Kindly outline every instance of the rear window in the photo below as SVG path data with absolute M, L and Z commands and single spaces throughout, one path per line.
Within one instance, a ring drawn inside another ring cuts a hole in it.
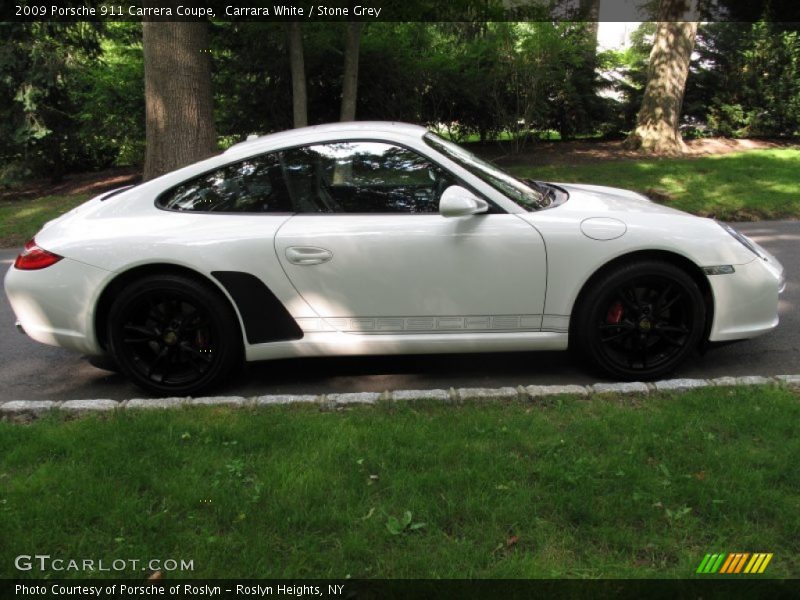
M 227 165 L 184 182 L 162 194 L 157 198 L 156 205 L 160 208 L 179 211 L 208 212 L 282 213 L 293 212 L 292 203 L 284 180 L 279 153 L 269 153 Z

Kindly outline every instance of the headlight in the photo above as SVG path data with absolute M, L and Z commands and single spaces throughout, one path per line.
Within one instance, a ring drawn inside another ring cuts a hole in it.
M 717 222 L 720 226 L 739 242 L 754 254 L 760 258 L 765 260 L 768 258 L 761 252 L 760 252 L 753 242 L 747 237 L 725 223 Z

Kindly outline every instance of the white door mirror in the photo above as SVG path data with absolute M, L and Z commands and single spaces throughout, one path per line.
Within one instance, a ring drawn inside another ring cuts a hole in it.
M 447 217 L 454 217 L 467 216 L 486 212 L 490 209 L 488 203 L 461 186 L 454 185 L 447 188 L 442 194 L 439 204 L 439 211 L 442 216 Z

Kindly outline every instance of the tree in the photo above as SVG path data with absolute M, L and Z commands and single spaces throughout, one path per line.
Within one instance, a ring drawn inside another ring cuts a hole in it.
M 586 59 L 584 67 L 587 70 L 591 70 L 589 75 L 594 76 L 595 70 L 597 66 L 597 51 L 600 11 L 600 0 L 580 0 L 579 9 L 579 14 L 582 20 L 586 22 L 586 32 L 589 42 L 586 47 Z
M 553 116 L 550 126 L 558 131 L 563 141 L 582 133 L 594 134 L 599 128 L 608 111 L 608 102 L 597 94 L 600 81 L 597 71 L 598 61 L 597 47 L 598 33 L 597 20 L 590 21 L 556 24 L 559 35 L 558 49 L 561 60 L 555 69 L 562 72 L 558 78 L 554 96 L 551 101 Z M 597 18 L 597 3 L 593 9 L 592 20 Z
M 340 121 L 351 121 L 355 120 L 357 96 L 359 52 L 361 34 L 364 23 L 358 22 L 348 22 L 346 26 L 345 39 L 344 64 Z
M 304 127 L 308 124 L 307 107 L 307 97 L 301 25 L 299 22 L 291 22 L 286 25 L 289 50 L 292 85 L 293 111 L 293 124 L 295 128 Z
M 146 146 L 144 176 L 146 180 L 199 160 L 213 153 L 216 147 L 216 136 L 214 124 L 208 37 L 208 25 L 204 22 L 160 22 L 144 21 L 143 26 L 143 46 L 145 79 L 146 131 Z
M 88 160 L 82 164 L 69 167 L 82 170 L 102 168 L 112 164 L 121 165 L 143 165 L 145 150 L 145 106 L 142 46 L 142 27 L 140 22 L 127 21 L 105 22 L 101 40 L 102 53 L 94 60 L 86 61 L 75 74 L 70 93 L 77 108 L 70 113 L 75 122 L 76 130 L 72 135 L 75 144 L 79 144 Z
M 755 23 L 722 22 L 705 24 L 699 28 L 691 75 L 687 83 L 684 114 L 699 123 L 706 122 L 713 135 L 740 137 L 767 136 L 791 136 L 800 130 L 800 79 L 796 76 L 800 68 L 800 33 L 796 24 L 760 21 Z
M 636 127 L 624 143 L 626 148 L 643 152 L 673 155 L 683 153 L 685 147 L 678 128 L 689 65 L 694 46 L 697 29 L 697 21 L 682 21 L 690 7 L 690 0 L 661 0 L 659 7 L 659 22 L 650 56 L 647 85 L 637 119 Z
M 54 182 L 70 170 L 91 167 L 96 155 L 101 163 L 114 159 L 105 152 L 98 152 L 81 138 L 80 120 L 75 116 L 84 109 L 75 91 L 83 82 L 81 77 L 86 64 L 92 64 L 101 53 L 99 38 L 104 26 L 97 23 L 59 23 L 42 21 L 38 22 L 0 23 L 0 37 L 4 40 L 0 54 L 0 123 L 0 185 L 34 175 L 48 175 Z

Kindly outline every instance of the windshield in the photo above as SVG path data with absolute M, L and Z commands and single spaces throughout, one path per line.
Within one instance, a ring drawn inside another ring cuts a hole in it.
M 548 202 L 543 193 L 488 162 L 481 159 L 457 145 L 431 133 L 426 133 L 424 137 L 425 142 L 501 193 L 508 197 L 528 211 L 533 211 L 544 207 Z

